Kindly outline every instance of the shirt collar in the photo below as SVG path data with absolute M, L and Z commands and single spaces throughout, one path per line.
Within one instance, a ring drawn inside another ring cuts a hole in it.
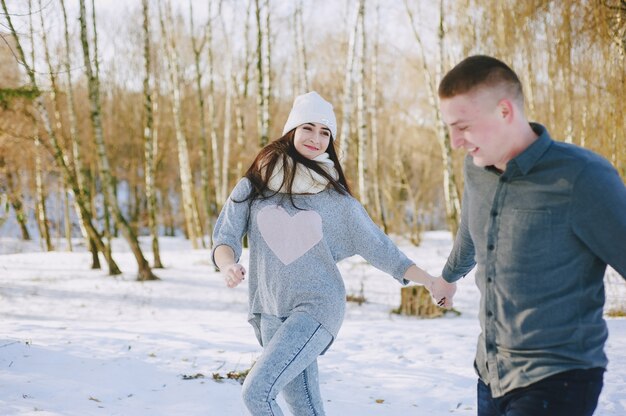
M 552 140 L 546 128 L 540 124 L 531 122 L 530 125 L 533 130 L 539 137 L 526 149 L 507 164 L 515 164 L 523 176 L 526 175 L 537 163 L 538 161 L 548 149 L 552 143 Z

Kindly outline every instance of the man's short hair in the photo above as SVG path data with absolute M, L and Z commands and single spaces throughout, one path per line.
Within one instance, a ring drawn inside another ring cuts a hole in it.
M 460 62 L 445 75 L 439 85 L 438 93 L 440 98 L 451 98 L 458 95 L 468 93 L 478 87 L 504 87 L 511 98 L 518 99 L 523 106 L 523 95 L 521 82 L 513 70 L 503 62 L 493 57 L 482 55 L 475 55 L 467 58 Z

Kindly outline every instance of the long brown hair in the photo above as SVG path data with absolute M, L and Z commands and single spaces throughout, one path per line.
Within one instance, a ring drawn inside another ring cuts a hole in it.
M 293 206 L 297 208 L 293 200 L 292 188 L 298 163 L 314 171 L 328 180 L 330 185 L 339 193 L 345 195 L 352 195 L 334 147 L 334 141 L 331 136 L 326 152 L 333 162 L 339 178 L 335 179 L 321 167 L 318 163 L 303 156 L 296 149 L 294 145 L 295 128 L 281 137 L 262 148 L 246 172 L 245 177 L 252 183 L 252 189 L 249 195 L 242 201 L 234 201 L 237 202 L 252 201 L 258 198 L 263 199 L 276 195 L 278 191 L 272 190 L 268 193 L 268 183 L 277 164 L 281 163 L 284 171 L 283 180 L 279 190 L 286 189 Z M 290 158 L 293 163 L 288 163 Z

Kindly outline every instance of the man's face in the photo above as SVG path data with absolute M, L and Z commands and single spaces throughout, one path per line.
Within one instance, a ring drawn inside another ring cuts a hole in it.
M 449 128 L 452 149 L 462 148 L 472 157 L 475 165 L 480 167 L 495 166 L 503 171 L 509 159 L 511 141 L 507 139 L 505 130 L 506 124 L 506 117 L 501 104 L 491 91 L 476 91 L 448 98 L 442 99 L 440 106 L 444 122 Z

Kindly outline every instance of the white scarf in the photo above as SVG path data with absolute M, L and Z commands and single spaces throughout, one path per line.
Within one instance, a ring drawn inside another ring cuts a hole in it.
M 315 194 L 325 190 L 329 182 L 325 177 L 312 170 L 298 162 L 295 173 L 291 193 L 296 194 Z M 268 182 L 268 188 L 273 191 L 286 193 L 290 190 L 287 189 L 288 183 L 281 187 L 284 176 L 284 169 L 282 163 L 277 163 Z M 330 159 L 328 153 L 323 153 L 312 160 L 318 163 L 333 179 L 337 180 L 339 177 L 338 173 L 334 166 L 334 162 Z M 288 162 L 291 166 L 294 162 L 288 157 Z

